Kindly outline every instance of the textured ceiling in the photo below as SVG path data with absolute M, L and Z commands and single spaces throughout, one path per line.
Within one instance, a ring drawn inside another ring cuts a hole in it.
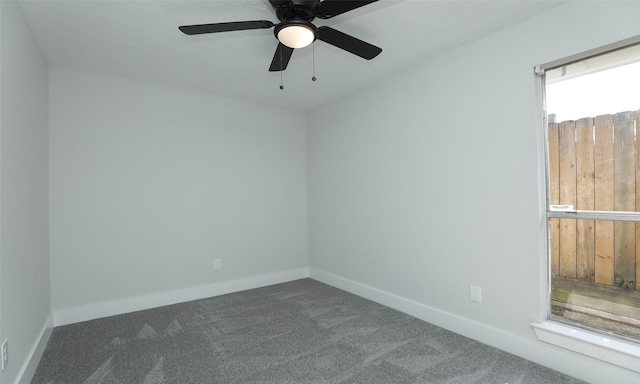
M 267 72 L 277 45 L 272 29 L 229 32 L 187 37 L 176 28 L 181 25 L 250 20 L 278 21 L 268 0 L 167 0 L 69 0 L 21 0 L 21 5 L 27 19 L 50 64 L 70 68 L 223 95 L 250 101 L 300 110 L 308 110 L 345 95 L 451 48 L 471 41 L 545 11 L 561 3 L 557 1 L 445 1 L 415 0 L 409 1 L 383 0 L 327 20 L 314 19 L 316 26 L 327 25 L 382 48 L 383 52 L 370 62 L 320 41 L 311 46 L 295 51 L 282 79 L 285 89 L 280 91 L 280 72 Z M 312 81 L 314 58 L 317 81 Z

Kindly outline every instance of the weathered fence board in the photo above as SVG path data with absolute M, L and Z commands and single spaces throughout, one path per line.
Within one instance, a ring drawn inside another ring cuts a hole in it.
M 637 165 L 634 123 L 634 112 L 622 112 L 614 115 L 614 210 L 619 211 L 627 211 L 632 212 L 636 211 L 635 203 L 636 199 L 635 192 L 635 170 Z M 629 282 L 635 282 L 635 256 L 636 252 L 635 229 L 635 223 L 616 221 L 614 227 L 615 263 L 615 275 L 616 283 L 628 287 Z
M 589 118 L 584 118 L 577 121 L 575 126 L 576 134 L 576 173 L 577 177 L 576 198 L 576 209 L 581 210 L 594 210 L 595 205 L 594 176 L 594 149 L 593 126 L 593 119 Z M 577 278 L 586 281 L 594 281 L 595 229 L 595 220 L 576 220 L 577 239 L 576 260 Z
M 640 241 L 637 240 L 640 239 L 640 223 L 636 223 L 636 269 L 635 278 L 636 290 L 640 290 Z M 636 174 L 637 182 L 640 181 L 640 156 L 637 155 L 640 154 L 640 141 L 637 137 L 640 126 L 640 110 L 635 112 L 636 141 L 636 153 L 637 157 L 636 166 Z M 640 189 L 636 183 L 636 208 L 640 211 Z
M 560 205 L 570 205 L 575 207 L 576 203 L 576 156 L 575 125 L 575 121 L 567 121 L 559 124 L 559 153 L 560 193 Z M 560 258 L 559 273 L 560 277 L 576 278 L 576 220 L 572 219 L 560 219 Z
M 560 179 L 559 172 L 558 123 L 550 123 L 548 129 L 548 143 L 549 179 L 550 177 L 549 194 L 550 204 L 555 205 L 560 204 Z M 551 272 L 553 276 L 559 276 L 559 257 L 560 253 L 559 246 L 559 219 L 555 218 L 550 220 L 549 227 L 551 261 Z
M 636 131 L 640 124 L 640 111 L 620 113 L 557 123 L 549 123 L 547 132 L 549 156 L 549 192 L 550 204 L 571 205 L 577 210 L 614 211 L 640 212 L 640 158 L 640 141 L 636 137 Z M 640 275 L 640 223 L 604 220 L 550 219 L 551 275 L 640 290 L 640 284 L 636 281 Z
M 613 211 L 613 177 L 614 169 L 612 160 L 613 156 L 613 115 L 603 115 L 594 118 L 594 151 L 595 183 L 595 211 Z M 595 226 L 595 283 L 614 285 L 614 243 L 613 238 L 614 226 L 612 221 L 596 221 Z

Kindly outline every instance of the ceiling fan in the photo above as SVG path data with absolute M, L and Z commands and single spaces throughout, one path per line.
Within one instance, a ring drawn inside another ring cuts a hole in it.
M 276 24 L 267 20 L 228 22 L 180 26 L 179 30 L 188 35 L 193 35 L 244 30 L 275 28 L 274 33 L 279 42 L 270 66 L 269 71 L 285 71 L 294 49 L 307 46 L 317 39 L 325 42 L 368 60 L 372 59 L 382 52 L 380 48 L 327 26 L 316 27 L 312 22 L 315 18 L 326 19 L 336 16 L 379 0 L 269 0 L 275 11 L 280 23 Z

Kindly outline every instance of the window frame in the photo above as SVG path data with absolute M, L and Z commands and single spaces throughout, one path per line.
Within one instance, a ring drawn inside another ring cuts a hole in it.
M 608 220 L 640 222 L 640 212 L 578 211 L 551 211 L 549 203 L 548 150 L 548 124 L 546 103 L 545 72 L 556 68 L 632 46 L 640 44 L 640 35 L 611 44 L 533 67 L 536 80 L 537 114 L 540 117 L 537 124 L 538 155 L 538 164 L 540 228 L 541 269 L 541 309 L 540 313 L 544 315 L 544 319 L 532 323 L 531 325 L 539 341 L 557 346 L 640 373 L 640 342 L 631 341 L 623 337 L 589 330 L 566 322 L 555 320 L 550 317 L 551 279 L 549 220 L 550 218 Z

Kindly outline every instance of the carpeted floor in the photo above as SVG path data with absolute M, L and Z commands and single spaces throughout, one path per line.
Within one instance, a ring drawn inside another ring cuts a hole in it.
M 47 384 L 258 383 L 364 383 L 368 384 L 415 383 L 437 383 L 458 384 L 475 383 L 508 384 L 531 383 L 578 383 L 582 382 L 536 364 L 448 331 L 391 309 L 310 279 L 296 281 L 217 297 L 111 317 L 55 328 L 31 384 Z

